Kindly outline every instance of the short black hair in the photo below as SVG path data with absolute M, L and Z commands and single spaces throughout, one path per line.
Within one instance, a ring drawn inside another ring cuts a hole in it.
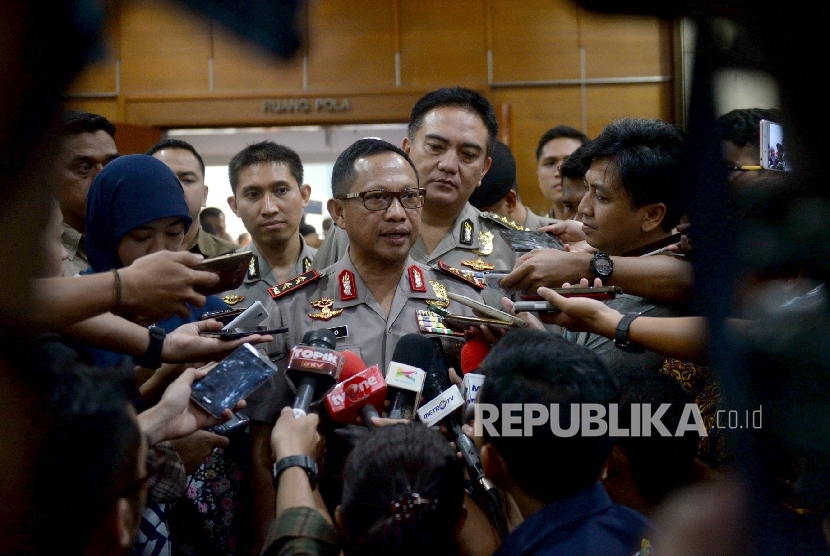
M 203 179 L 205 176 L 205 165 L 203 159 L 191 144 L 183 140 L 167 138 L 158 142 L 149 149 L 145 154 L 152 156 L 157 152 L 166 149 L 177 149 L 186 150 L 192 153 L 197 160 L 201 169 Z
M 351 452 L 345 464 L 343 492 L 341 506 L 345 529 L 345 553 L 349 556 L 360 554 L 393 554 L 397 556 L 420 555 L 427 553 L 448 554 L 455 553 L 454 531 L 461 515 L 464 496 L 464 481 L 463 470 L 447 440 L 438 433 L 417 422 L 380 427 L 365 437 Z M 417 494 L 425 500 L 425 508 L 402 520 L 395 520 L 393 503 L 410 494 Z
M 583 133 L 577 129 L 566 125 L 561 125 L 550 129 L 544 133 L 537 144 L 536 153 L 536 157 L 537 163 L 540 158 L 545 144 L 552 140 L 560 138 L 568 138 L 577 140 L 583 145 L 588 141 L 588 137 Z
M 783 125 L 782 114 L 778 109 L 749 108 L 747 109 L 735 109 L 717 118 L 715 122 L 715 129 L 718 137 L 723 141 L 730 141 L 741 148 L 749 144 L 760 148 L 760 122 L 763 118 Z
M 684 144 L 684 135 L 676 127 L 657 119 L 645 119 L 625 118 L 613 122 L 604 128 L 598 137 L 587 144 L 584 156 L 592 162 L 599 158 L 611 159 L 611 167 L 617 170 L 622 187 L 635 208 L 652 203 L 663 203 L 666 207 L 666 214 L 662 222 L 664 230 L 671 230 L 679 221 L 685 210 L 681 202 L 680 173 Z
M 243 168 L 266 162 L 274 162 L 286 165 L 299 186 L 303 186 L 303 166 L 299 155 L 289 147 L 277 144 L 270 140 L 266 140 L 246 147 L 232 158 L 228 166 L 229 179 L 233 194 L 235 195 L 239 180 L 239 175 Z
M 459 87 L 442 88 L 429 92 L 418 100 L 411 111 L 408 127 L 408 137 L 411 142 L 420 128 L 427 113 L 435 109 L 445 107 L 455 107 L 468 110 L 478 115 L 486 126 L 488 132 L 487 155 L 493 152 L 498 135 L 498 124 L 494 110 L 489 100 L 479 93 L 470 89 Z
M 561 164 L 560 173 L 563 177 L 567 177 L 573 179 L 582 179 L 585 175 L 590 166 L 590 160 L 585 155 L 586 151 L 586 147 L 589 143 L 588 141 L 578 148 Z
M 87 112 L 77 111 L 67 111 L 62 116 L 62 126 L 60 131 L 61 135 L 77 135 L 83 133 L 93 133 L 100 130 L 104 131 L 114 139 L 115 138 L 116 128 L 108 119 L 103 116 Z
M 624 451 L 628 460 L 633 479 L 641 495 L 651 504 L 656 505 L 672 492 L 693 482 L 696 474 L 695 461 L 699 439 L 698 432 L 686 430 L 682 436 L 663 436 L 654 432 L 649 436 L 619 437 L 616 442 Z M 694 398 L 676 379 L 660 372 L 642 369 L 616 374 L 620 389 L 618 420 L 620 428 L 626 429 L 631 427 L 632 404 L 652 404 L 652 414 L 660 404 L 670 404 L 669 408 L 659 420 L 673 434 L 678 429 L 685 405 L 694 403 Z
M 482 362 L 482 372 L 486 376 L 477 402 L 495 405 L 499 411 L 496 429 L 501 430 L 504 404 L 542 404 L 549 408 L 553 404 L 559 404 L 560 426 L 565 429 L 570 427 L 571 405 L 588 403 L 608 406 L 617 398 L 617 386 L 615 380 L 604 364 L 592 350 L 572 343 L 559 336 L 541 331 L 519 330 L 510 332 L 500 339 Z M 533 429 L 533 436 L 490 436 L 484 427 L 485 441 L 496 447 L 504 460 L 513 479 L 528 493 L 545 504 L 570 496 L 596 483 L 612 448 L 612 442 L 607 433 L 601 436 L 582 436 L 579 432 L 569 437 L 555 435 L 547 424 Z
M 337 197 L 349 193 L 352 185 L 357 177 L 357 173 L 354 167 L 356 160 L 387 152 L 391 152 L 399 155 L 407 161 L 415 173 L 416 180 L 419 184 L 418 172 L 409 156 L 400 148 L 384 140 L 371 138 L 365 138 L 354 142 L 339 155 L 332 170 L 332 196 Z
M 137 421 L 129 413 L 129 392 L 133 373 L 125 366 L 103 370 L 78 366 L 55 372 L 47 413 L 53 423 L 49 430 L 47 454 L 39 460 L 36 502 L 40 518 L 51 524 L 51 534 L 54 551 L 66 554 L 82 554 L 104 516 L 120 497 L 131 498 L 137 505 L 139 492 L 135 488 L 142 478 L 137 476 L 141 437 Z M 69 506 L 80 511 L 65 512 Z

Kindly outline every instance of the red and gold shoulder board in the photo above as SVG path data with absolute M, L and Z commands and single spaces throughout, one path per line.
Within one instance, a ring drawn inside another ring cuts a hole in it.
M 408 269 L 409 276 L 411 289 L 412 291 L 423 292 L 425 293 L 427 291 L 426 286 L 426 281 L 422 270 L 416 265 L 411 265 Z
M 275 300 L 294 290 L 298 289 L 315 281 L 320 278 L 320 274 L 315 270 L 310 270 L 283 283 L 272 287 L 267 290 L 271 297 Z
M 442 261 L 438 261 L 438 269 L 446 274 L 453 276 L 464 281 L 477 289 L 482 290 L 485 288 L 484 273 L 476 271 L 458 269 L 448 265 Z

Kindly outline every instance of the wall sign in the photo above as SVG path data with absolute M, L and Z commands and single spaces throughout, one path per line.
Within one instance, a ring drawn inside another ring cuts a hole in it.
M 335 98 L 297 99 L 294 98 L 290 99 L 285 99 L 265 100 L 263 103 L 263 111 L 267 114 L 284 114 L 322 112 L 334 113 L 341 112 L 346 112 L 351 110 L 351 101 L 347 98 Z

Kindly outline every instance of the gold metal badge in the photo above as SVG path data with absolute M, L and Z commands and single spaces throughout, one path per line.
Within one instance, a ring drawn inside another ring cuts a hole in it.
M 222 296 L 222 300 L 227 304 L 232 306 L 239 303 L 246 298 L 243 296 L 232 294 L 230 294 L 223 297 Z
M 462 222 L 460 238 L 459 239 L 460 243 L 467 245 L 472 245 L 473 238 L 472 237 L 473 230 L 473 226 L 472 222 L 467 218 L 466 220 Z
M 320 310 L 318 313 L 309 313 L 308 316 L 313 319 L 322 320 L 329 320 L 334 317 L 340 315 L 343 311 L 343 309 L 338 309 L 332 310 L 334 300 L 330 298 L 325 297 L 319 300 L 310 302 L 313 307 Z
M 489 255 L 493 252 L 494 246 L 493 240 L 494 238 L 494 234 L 488 231 L 479 231 L 479 248 L 472 251 L 474 253 L 481 256 L 485 256 Z
M 460 261 L 462 265 L 467 266 L 474 269 L 478 271 L 491 270 L 495 269 L 495 265 L 483 261 L 480 257 L 475 260 Z
M 434 280 L 428 280 L 439 300 L 428 300 L 426 304 L 433 304 L 439 307 L 443 308 L 447 308 L 450 302 L 447 293 L 445 286 L 439 282 Z

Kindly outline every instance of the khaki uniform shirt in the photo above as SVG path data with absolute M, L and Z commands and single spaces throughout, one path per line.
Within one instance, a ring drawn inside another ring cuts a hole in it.
M 527 209 L 527 214 L 524 226 L 533 231 L 537 231 L 539 227 L 545 226 L 561 222 L 561 220 L 544 216 L 537 215 L 529 209 Z
M 62 243 L 69 256 L 67 259 L 62 262 L 62 276 L 74 276 L 87 269 L 89 265 L 85 247 L 84 236 L 79 232 L 67 224 L 63 223 Z
M 368 366 L 377 364 L 385 375 L 399 338 L 411 333 L 423 333 L 419 325 L 417 311 L 429 309 L 425 301 L 447 299 L 442 289 L 482 301 L 476 289 L 464 282 L 444 275 L 438 275 L 427 267 L 408 259 L 394 296 L 390 312 L 388 316 L 368 289 L 348 255 L 336 263 L 320 272 L 320 278 L 306 285 L 291 280 L 279 287 L 285 292 L 265 305 L 270 315 L 260 325 L 271 327 L 288 327 L 288 333 L 276 335 L 274 342 L 261 346 L 271 358 L 287 352 L 302 341 L 303 334 L 310 330 L 326 328 L 333 330 L 337 336 L 337 351 L 348 350 L 358 354 Z M 284 375 L 287 357 L 275 362 L 281 371 L 247 398 L 248 404 L 245 413 L 255 420 L 274 422 L 282 408 L 293 403 L 294 396 L 287 385 Z M 473 316 L 472 309 L 450 301 L 447 309 L 450 313 Z M 331 301 L 326 310 L 310 304 L 325 298 Z M 330 317 L 324 321 L 323 314 Z
M 267 289 L 278 284 L 270 265 L 261 254 L 252 241 L 238 252 L 250 252 L 254 254 L 244 281 L 239 288 L 226 292 L 221 298 L 230 306 L 249 307 L 258 299 L 266 308 L 272 299 Z M 298 276 L 309 270 L 316 251 L 305 243 L 304 239 L 300 235 L 301 247 L 300 254 L 291 274 L 292 277 Z
M 518 256 L 498 232 L 504 229 L 525 229 L 503 216 L 488 212 L 483 213 L 468 203 L 456 219 L 451 229 L 431 254 L 427 254 L 426 248 L 420 236 L 410 252 L 410 257 L 417 262 L 433 267 L 440 261 L 452 267 L 464 270 L 472 270 L 477 262 L 482 262 L 488 266 L 476 269 L 511 271 Z M 344 256 L 348 246 L 348 236 L 341 228 L 333 228 L 319 249 L 312 268 L 319 268 L 323 265 L 329 266 Z M 501 300 L 504 294 L 500 290 L 485 288 L 481 294 L 485 302 L 495 308 L 502 309 Z
M 188 250 L 191 252 L 201 254 L 206 258 L 211 258 L 231 252 L 241 248 L 240 246 L 208 233 L 199 227 L 195 245 Z

